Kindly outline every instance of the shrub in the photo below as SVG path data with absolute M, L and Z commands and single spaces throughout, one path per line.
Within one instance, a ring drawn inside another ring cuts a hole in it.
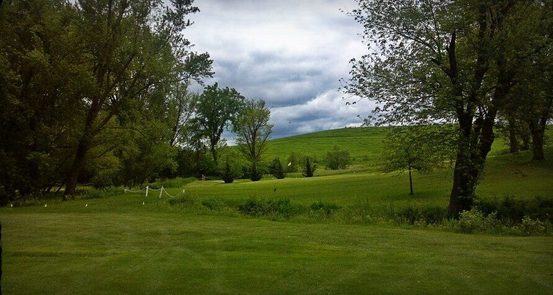
M 527 235 L 538 234 L 542 234 L 546 233 L 547 229 L 544 223 L 539 220 L 538 219 L 534 220 L 527 216 L 524 216 L 520 226 L 521 232 Z
M 301 162 L 301 160 L 302 156 L 294 152 L 292 152 L 289 156 L 287 160 L 287 172 L 298 172 L 298 167 Z
M 300 213 L 302 210 L 301 206 L 291 204 L 290 200 L 286 199 L 282 200 L 258 200 L 252 199 L 247 201 L 243 204 L 239 205 L 239 210 L 243 215 L 254 216 L 267 216 L 275 218 L 278 217 L 285 218 L 289 218 Z
M 313 177 L 316 169 L 316 167 L 312 162 L 312 161 L 308 156 L 305 161 L 305 164 L 303 172 L 303 176 L 306 177 Z
M 250 179 L 253 181 L 259 181 L 263 176 L 263 172 L 255 165 L 253 165 L 250 170 Z
M 77 194 L 80 195 L 82 199 L 92 199 L 110 197 L 118 195 L 122 193 L 122 189 L 121 188 L 113 187 L 104 187 L 106 188 L 77 190 Z
M 325 203 L 321 201 L 320 201 L 313 203 L 310 207 L 311 211 L 318 212 L 322 212 L 326 215 L 329 216 L 331 215 L 340 208 L 339 206 L 333 203 Z
M 269 168 L 270 173 L 275 177 L 278 179 L 282 179 L 285 178 L 286 175 L 283 167 L 279 158 L 275 158 L 272 162 Z
M 497 216 L 495 212 L 485 216 L 485 214 L 478 210 L 473 208 L 472 210 L 468 211 L 464 211 L 460 213 L 458 224 L 460 231 L 466 233 L 479 232 L 491 230 L 495 229 L 498 224 L 497 220 Z
M 533 219 L 540 219 L 538 220 L 553 222 L 553 199 L 549 198 L 547 199 L 538 196 L 530 199 L 522 199 L 511 196 L 508 196 L 504 198 L 478 199 L 476 203 L 476 207 L 485 214 L 489 214 L 496 211 L 498 219 L 511 224 L 520 223 L 525 215 Z
M 187 184 L 192 182 L 196 180 L 196 178 L 192 177 L 187 178 L 177 177 L 176 178 L 168 179 L 164 180 L 157 184 L 155 184 L 159 186 L 162 185 L 166 188 L 181 188 L 183 187 Z
M 328 152 L 327 153 L 325 160 L 326 160 L 326 166 L 330 169 L 334 170 L 341 169 L 345 169 L 351 162 L 351 160 L 349 152 L 344 150 L 340 150 L 336 145 L 333 150 Z
M 225 207 L 225 202 L 219 199 L 213 198 L 208 199 L 202 200 L 201 204 L 205 207 L 213 211 L 218 210 L 219 210 Z
M 222 179 L 223 179 L 225 183 L 232 183 L 234 180 L 234 176 L 230 167 L 230 164 L 226 160 L 225 169 L 223 170 Z
M 392 215 L 396 222 L 403 223 L 413 224 L 417 223 L 421 224 L 437 224 L 441 222 L 447 218 L 447 212 L 446 208 L 438 207 L 431 207 L 427 206 L 423 207 L 410 207 L 403 208 L 398 210 L 392 210 Z
M 191 197 L 187 196 L 178 196 L 180 197 L 173 198 L 169 198 L 168 202 L 169 204 L 174 206 L 177 205 L 186 206 L 193 205 L 194 203 L 194 201 Z

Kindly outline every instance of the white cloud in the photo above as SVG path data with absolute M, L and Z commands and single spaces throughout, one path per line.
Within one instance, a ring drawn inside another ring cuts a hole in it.
M 350 11 L 354 8 L 355 2 L 348 0 L 335 1 L 327 0 L 315 0 L 307 1 L 287 0 L 273 1 L 204 0 L 194 2 L 202 11 L 191 18 L 196 22 L 185 33 L 192 43 L 196 44 L 194 50 L 209 52 L 214 61 L 215 78 L 207 83 L 217 81 L 223 86 L 233 87 L 247 97 L 264 99 L 273 108 L 274 116 L 286 117 L 277 113 L 283 110 L 294 111 L 299 105 L 305 114 L 326 113 L 325 118 L 311 123 L 321 127 L 308 126 L 300 117 L 288 117 L 285 121 L 290 128 L 278 127 L 282 134 L 309 131 L 313 128 L 342 127 L 350 123 L 345 117 L 357 115 L 341 108 L 335 98 L 339 98 L 341 104 L 345 105 L 337 91 L 340 78 L 347 78 L 350 68 L 349 59 L 363 55 L 365 48 L 359 35 L 363 29 L 352 18 L 339 10 Z M 274 121 L 276 126 L 282 122 Z
M 363 118 L 370 114 L 374 107 L 374 103 L 369 101 L 353 97 L 344 98 L 343 94 L 336 90 L 329 90 L 302 104 L 273 108 L 271 111 L 271 122 L 274 126 L 275 133 L 276 137 L 299 133 L 306 133 L 315 131 L 348 127 L 355 127 L 360 126 L 363 122 Z

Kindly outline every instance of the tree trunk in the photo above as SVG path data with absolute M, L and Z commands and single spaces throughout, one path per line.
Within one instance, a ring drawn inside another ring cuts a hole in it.
M 83 136 L 79 142 L 73 163 L 68 174 L 66 183 L 66 187 L 63 198 L 65 200 L 75 195 L 78 179 L 81 171 L 84 166 L 86 153 L 88 152 L 89 146 L 89 141 L 87 135 L 83 135 Z
M 520 151 L 520 148 L 519 143 L 517 137 L 517 129 L 516 122 L 513 117 L 509 118 L 508 123 L 510 153 L 516 153 Z
M 478 177 L 478 171 L 471 168 L 471 164 L 465 152 L 463 151 L 458 152 L 454 170 L 452 191 L 451 191 L 448 211 L 450 216 L 457 217 L 461 211 L 469 211 L 473 205 L 474 194 L 476 185 L 476 180 Z
M 66 188 L 64 193 L 63 200 L 67 200 L 69 196 L 74 196 L 76 191 L 77 182 L 82 169 L 84 167 L 86 154 L 90 148 L 91 142 L 94 135 L 94 123 L 98 115 L 100 108 L 99 100 L 95 99 L 92 103 L 87 115 L 83 132 L 79 140 L 77 148 L 73 162 L 67 176 L 66 184 Z
M 218 167 L 218 157 L 216 149 L 216 146 L 215 145 L 211 145 L 210 149 L 211 151 L 212 156 L 216 167 Z
M 409 175 L 410 191 L 410 195 L 413 195 L 414 193 L 413 188 L 412 171 L 411 165 L 409 165 L 408 169 Z
M 471 120 L 464 120 L 460 122 L 461 136 L 458 147 L 453 179 L 453 185 L 450 197 L 448 212 L 451 217 L 457 218 L 461 212 L 471 210 L 473 205 L 476 187 L 480 176 L 484 168 L 484 163 L 493 143 L 495 136 L 493 132 L 494 122 L 497 111 L 491 108 L 485 118 L 478 118 L 473 124 Z
M 521 133 L 521 137 L 522 143 L 521 149 L 522 151 L 526 151 L 529 150 L 530 146 L 530 137 L 529 133 L 525 130 L 525 131 Z
M 533 157 L 532 159 L 536 161 L 541 161 L 545 159 L 544 154 L 543 145 L 544 147 L 544 128 L 541 128 L 540 124 L 536 122 L 532 121 L 530 124 L 531 133 L 532 137 L 532 147 Z

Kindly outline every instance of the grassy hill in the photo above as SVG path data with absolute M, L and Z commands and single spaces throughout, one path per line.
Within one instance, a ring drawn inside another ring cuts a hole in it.
M 266 158 L 271 159 L 278 157 L 284 162 L 292 152 L 293 152 L 317 158 L 319 160 L 323 160 L 327 152 L 332 150 L 335 146 L 341 149 L 349 151 L 353 162 L 357 165 L 374 166 L 380 164 L 380 156 L 384 147 L 383 143 L 386 133 L 386 128 L 366 127 L 368 128 L 347 128 L 324 131 L 271 140 L 267 152 Z

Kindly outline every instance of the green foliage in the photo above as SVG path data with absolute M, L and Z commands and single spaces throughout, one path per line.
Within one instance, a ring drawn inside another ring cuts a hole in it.
M 225 207 L 226 205 L 224 201 L 219 198 L 210 198 L 201 201 L 202 206 L 203 206 L 213 211 L 219 210 Z
M 275 158 L 269 167 L 269 171 L 275 178 L 280 179 L 284 179 L 286 176 L 286 174 L 283 167 L 281 162 L 279 158 Z
M 551 3 L 540 1 L 502 1 L 497 3 L 488 1 L 424 1 L 360 0 L 352 15 L 364 28 L 364 40 L 368 40 L 368 53 L 359 59 L 352 59 L 351 82 L 345 87 L 347 93 L 374 101 L 378 106 L 375 110 L 380 124 L 408 125 L 441 122 L 454 124 L 458 135 L 451 144 L 456 146 L 456 164 L 449 204 L 450 214 L 454 216 L 472 207 L 476 189 L 492 144 L 495 138 L 493 130 L 498 112 L 508 104 L 525 104 L 524 95 L 516 95 L 513 86 L 526 76 L 527 68 L 537 68 L 551 64 L 549 58 L 535 58 L 541 55 L 550 56 L 550 30 L 553 17 L 550 11 Z M 539 82 L 529 79 L 531 85 L 536 86 Z
M 262 157 L 267 148 L 267 141 L 272 131 L 272 125 L 269 125 L 270 111 L 263 100 L 247 100 L 234 128 L 234 130 L 237 136 L 238 147 L 243 156 L 251 164 L 250 173 L 250 180 L 255 181 L 260 180 L 264 172 L 258 167 L 261 165 Z
M 232 183 L 234 180 L 234 175 L 229 163 L 228 159 L 225 163 L 225 167 L 222 174 L 222 179 L 223 179 L 225 183 Z
M 481 198 L 477 199 L 476 206 L 479 210 L 486 214 L 496 213 L 497 218 L 507 223 L 519 223 L 526 217 L 538 220 L 553 222 L 553 200 L 549 198 L 545 198 L 537 196 L 532 198 L 516 198 L 512 196 L 501 198 L 489 198 L 485 199 Z
M 312 161 L 310 157 L 306 157 L 303 171 L 302 175 L 305 177 L 313 177 L 316 169 L 316 165 L 312 163 Z
M 487 215 L 474 208 L 469 211 L 464 211 L 460 213 L 458 225 L 460 231 L 466 233 L 481 232 L 489 230 L 493 230 L 498 224 L 495 212 Z
M 287 160 L 287 172 L 298 172 L 298 171 L 300 165 L 302 156 L 295 152 L 291 152 L 288 157 Z M 272 144 L 274 143 L 272 142 L 271 142 Z
M 19 198 L 40 197 L 54 186 L 59 184 L 65 175 L 68 163 L 71 158 L 71 147 L 77 130 L 81 102 L 74 98 L 86 84 L 82 71 L 73 36 L 75 10 L 65 1 L 39 1 L 3 1 L 0 10 L 0 107 L 0 164 L 0 204 Z
M 189 131 L 191 135 L 191 140 L 198 145 L 203 145 L 203 141 L 207 141 L 207 145 L 211 153 L 212 159 L 218 166 L 218 150 L 221 146 L 222 133 L 229 128 L 237 124 L 239 115 L 244 107 L 244 97 L 237 91 L 233 88 L 219 88 L 218 82 L 205 87 L 203 92 L 193 104 L 195 107 L 194 111 L 195 115 L 190 121 L 189 126 Z
M 190 50 L 190 43 L 180 32 L 192 23 L 186 20 L 187 14 L 197 12 L 191 1 L 177 1 L 177 5 L 158 1 L 38 1 L 6 1 L 2 3 L 0 23 L 0 94 L 0 138 L 0 163 L 6 173 L 0 176 L 0 204 L 11 198 L 39 197 L 60 184 L 66 183 L 66 194 L 74 196 L 77 182 L 91 182 L 99 188 L 120 183 L 135 184 L 160 176 L 172 176 L 175 172 L 173 144 L 180 120 L 172 110 L 183 105 L 174 103 L 175 88 L 185 93 L 188 82 L 212 75 L 209 54 L 196 54 Z M 174 87 L 176 80 L 184 82 Z
M 266 167 L 260 163 L 254 163 L 249 167 L 247 167 L 247 173 L 252 181 L 257 181 L 261 180 L 266 171 Z
M 538 219 L 533 220 L 533 219 L 527 216 L 525 216 L 522 220 L 520 226 L 522 232 L 527 235 L 537 235 L 544 234 L 547 232 L 547 228 L 545 224 L 541 221 Z
M 259 217 L 263 216 L 273 218 L 282 218 L 287 219 L 302 212 L 304 209 L 302 206 L 291 204 L 290 200 L 286 199 L 278 200 L 262 200 L 250 199 L 243 204 L 239 205 L 239 211 L 244 215 Z
M 421 126 L 395 127 L 390 129 L 389 133 L 385 141 L 385 149 L 383 155 L 385 172 L 407 170 L 409 174 L 410 195 L 414 194 L 413 186 L 412 171 L 424 172 L 428 172 L 435 168 L 446 165 L 453 158 L 455 146 L 454 145 L 456 135 L 451 125 L 435 126 L 427 125 Z
M 165 188 L 176 188 L 180 189 L 184 188 L 187 184 L 191 183 L 197 179 L 193 177 L 184 178 L 180 177 L 175 177 L 177 178 L 167 179 L 162 180 L 156 185 L 158 186 L 162 186 Z
M 168 203 L 173 206 L 182 206 L 186 207 L 187 206 L 191 206 L 195 203 L 194 199 L 189 196 L 185 196 L 187 195 L 183 196 L 178 196 L 174 198 L 170 198 L 168 199 Z
M 332 151 L 327 152 L 326 159 L 325 157 L 326 162 L 326 166 L 332 170 L 343 169 L 347 168 L 347 166 L 351 164 L 351 160 L 349 151 L 339 149 L 338 146 L 335 146 Z
M 333 214 L 339 209 L 341 208 L 341 207 L 333 203 L 328 203 L 320 201 L 318 201 L 310 205 L 310 207 L 311 211 L 316 212 L 322 212 L 324 215 L 329 216 Z
M 385 147 L 383 155 L 385 162 L 384 171 L 389 172 L 399 170 L 406 170 L 411 169 L 423 172 L 428 172 L 435 168 L 442 167 L 448 163 L 448 161 L 453 159 L 455 152 L 455 146 L 451 143 L 455 143 L 455 131 L 451 125 L 436 126 L 428 125 L 422 126 L 400 127 L 391 128 L 385 140 Z
M 447 212 L 446 208 L 442 207 L 432 206 L 408 206 L 392 211 L 394 212 L 392 218 L 397 222 L 401 224 L 407 223 L 412 225 L 415 224 L 422 224 L 426 225 L 431 224 L 439 224 L 447 219 Z

